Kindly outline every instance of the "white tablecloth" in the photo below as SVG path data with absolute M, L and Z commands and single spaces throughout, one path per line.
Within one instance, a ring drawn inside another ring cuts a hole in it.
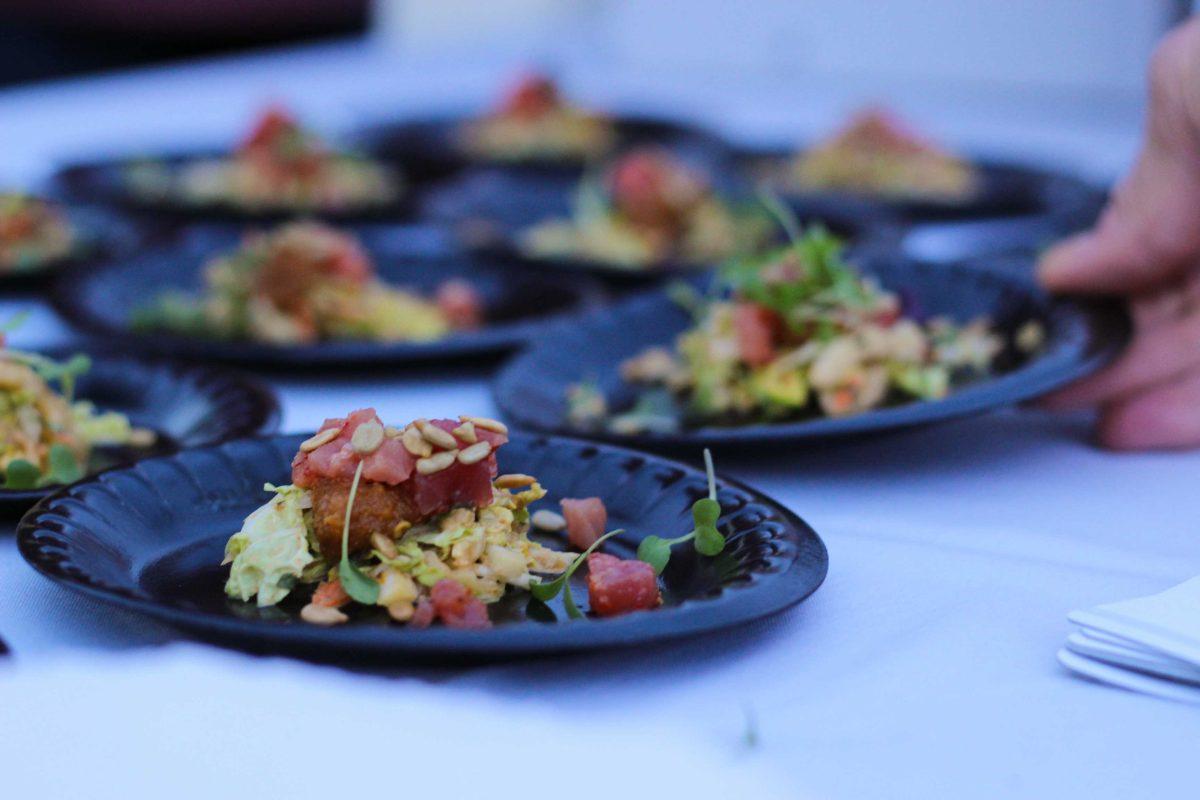
M 776 497 L 808 520 L 829 544 L 831 569 L 825 586 L 798 609 L 745 630 L 653 649 L 471 668 L 396 670 L 411 681 L 379 681 L 339 669 L 283 668 L 273 662 L 222 654 L 198 645 L 146 650 L 179 639 L 172 631 L 57 588 L 23 565 L 8 532 L 0 532 L 0 633 L 17 653 L 11 667 L 0 670 L 0 773 L 20 787 L 78 787 L 78 782 L 44 782 L 48 760 L 2 743 L 25 726 L 62 748 L 61 770 L 72 770 L 70 755 L 94 737 L 122 737 L 157 754 L 156 736 L 185 740 L 198 764 L 238 758 L 221 726 L 244 731 L 286 705 L 286 720 L 304 719 L 291 705 L 320 694 L 313 716 L 336 714 L 326 693 L 381 698 L 371 722 L 384 724 L 387 710 L 411 701 L 423 713 L 457 713 L 457 699 L 483 697 L 474 725 L 512 715 L 514 730 L 526 730 L 552 715 L 563 737 L 580 720 L 604 734 L 552 752 L 590 764 L 606 746 L 638 775 L 652 774 L 628 743 L 672 739 L 661 763 L 678 772 L 692 750 L 700 796 L 732 796 L 718 777 L 730 771 L 785 793 L 821 797 L 1168 797 L 1190 791 L 1198 728 L 1195 709 L 1096 685 L 1070 676 L 1054 662 L 1071 609 L 1159 590 L 1200 572 L 1198 453 L 1114 455 L 1088 445 L 1086 419 L 1010 411 L 871 441 L 723 457 L 718 468 Z M 309 85 L 308 107 L 328 110 L 361 56 L 322 50 L 281 56 L 0 94 L 0 129 L 19 132 L 0 151 L 0 177 L 43 174 L 53 153 L 113 142 L 138 127 L 103 108 L 176 109 L 188 102 L 205 111 L 152 126 L 159 135 L 225 132 L 239 124 L 263 90 Z M 373 404 L 387 420 L 454 412 L 493 414 L 483 372 L 398 371 L 390 377 L 352 378 L 318 386 L 299 378 L 273 380 L 283 399 L 285 431 L 311 430 L 327 415 Z M 174 714 L 168 701 L 172 685 L 185 694 L 193 681 L 217 691 L 266 670 L 276 691 L 236 692 L 236 702 L 186 703 L 188 713 Z M 55 675 L 67 686 L 94 664 L 98 674 L 123 677 L 89 687 L 121 702 L 82 701 L 77 691 L 56 691 Z M 218 771 L 186 770 L 188 792 L 242 796 Z M 47 313 L 38 313 L 19 339 L 30 344 L 64 341 L 70 334 Z M 278 752 L 280 775 L 307 740 L 254 747 L 255 758 Z M 522 784 L 504 784 L 497 797 L 540 784 L 533 766 Z M 748 726 L 757 731 L 757 745 L 735 758 Z M 348 90 L 359 95 L 381 80 L 373 71 Z M 114 756 L 116 767 L 136 768 L 136 753 Z M 1100 139 L 1123 142 L 1128 131 L 1107 131 Z M 500 729 L 496 746 L 517 746 Z M 7 300 L 0 314 L 24 303 Z M 623 741 L 623 726 L 640 732 Z

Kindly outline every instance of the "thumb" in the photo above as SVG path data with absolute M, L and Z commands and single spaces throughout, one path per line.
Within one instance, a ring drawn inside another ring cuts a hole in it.
M 1119 184 L 1095 229 L 1069 239 L 1046 252 L 1039 266 L 1039 278 L 1050 290 L 1107 293 L 1130 293 L 1155 287 L 1193 266 L 1200 253 L 1200 221 L 1195 214 L 1200 205 L 1200 90 L 1192 77 L 1200 59 L 1200 17 L 1178 28 L 1163 41 L 1153 57 L 1150 79 L 1150 102 L 1144 144 L 1131 173 Z

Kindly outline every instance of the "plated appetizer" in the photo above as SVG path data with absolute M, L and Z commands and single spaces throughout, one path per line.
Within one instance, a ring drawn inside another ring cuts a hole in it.
M 721 273 L 717 290 L 712 296 L 687 295 L 693 322 L 669 347 L 651 347 L 620 364 L 621 379 L 639 388 L 639 398 L 630 411 L 612 414 L 603 394 L 589 381 L 568 386 L 568 420 L 576 427 L 624 434 L 676 431 L 688 425 L 741 424 L 820 415 L 840 417 L 858 414 L 889 404 L 944 398 L 954 388 L 990 375 L 995 358 L 1005 349 L 1005 339 L 984 316 L 962 325 L 942 316 L 921 321 L 905 314 L 901 296 L 885 290 L 845 260 L 841 242 L 816 225 L 803 234 L 794 230 L 792 244 L 757 256 L 732 261 Z M 1041 346 L 1041 327 L 1031 322 L 1018 333 L 1016 345 L 1029 352 Z
M 0 274 L 35 272 L 72 256 L 79 244 L 78 236 L 63 209 L 51 201 L 28 194 L 16 192 L 0 193 Z
M 529 258 L 600 262 L 632 271 L 653 269 L 668 263 L 704 266 L 762 243 L 770 228 L 764 217 L 734 206 L 715 192 L 708 177 L 663 149 L 648 147 L 632 151 L 616 159 L 600 179 L 584 178 L 578 189 L 571 219 L 546 220 L 522 232 L 518 248 Z
M 334 150 L 316 134 L 302 127 L 288 111 L 274 107 L 264 112 L 246 138 L 229 157 L 193 159 L 174 164 L 157 161 L 139 161 L 125 168 L 126 189 L 143 202 L 169 201 L 192 207 L 224 206 L 245 212 L 348 212 L 383 207 L 395 201 L 401 192 L 401 180 L 391 169 L 360 156 Z
M 898 199 L 926 199 L 950 202 L 967 200 L 979 190 L 980 178 L 970 163 L 919 136 L 889 112 L 878 109 L 869 109 L 856 115 L 845 127 L 830 138 L 796 155 L 790 167 L 790 183 L 802 191 L 839 191 Z
M 232 599 L 270 608 L 295 593 L 307 598 L 299 618 L 316 625 L 344 624 L 355 607 L 382 607 L 392 620 L 424 628 L 437 621 L 454 628 L 490 628 L 488 607 L 509 592 L 525 592 L 540 603 L 561 595 L 569 617 L 583 617 L 571 593 L 570 577 L 586 563 L 589 609 L 597 617 L 657 608 L 662 600 L 657 576 L 667 564 L 672 546 L 689 540 L 705 556 L 720 553 L 726 543 L 716 527 L 721 511 L 711 479 L 709 494 L 693 508 L 695 530 L 671 540 L 654 535 L 643 539 L 635 560 L 600 552 L 604 542 L 621 531 L 606 532 L 608 511 L 600 498 L 562 498 L 562 514 L 546 509 L 531 512 L 530 506 L 547 495 L 534 475 L 498 474 L 497 451 L 509 441 L 505 425 L 485 418 L 418 420 L 402 428 L 386 426 L 371 408 L 326 421 L 315 435 L 302 443 L 292 462 L 291 485 L 265 487 L 275 496 L 247 517 L 241 530 L 228 540 L 224 562 L 231 567 L 225 590 Z M 533 528 L 564 536 L 576 553 L 552 549 L 529 537 Z
M 469 282 L 447 279 L 430 298 L 380 281 L 370 257 L 354 237 L 318 223 L 299 222 L 283 225 L 270 232 L 249 235 L 237 251 L 214 258 L 204 269 L 205 290 L 200 297 L 169 292 L 138 312 L 134 326 L 142 331 L 167 330 L 191 335 L 282 344 L 300 344 L 331 340 L 405 341 L 426 342 L 443 338 L 454 332 L 478 328 L 483 322 L 483 301 Z
M 101 411 L 91 402 L 75 398 L 76 380 L 91 368 L 91 360 L 82 354 L 60 362 L 41 355 L 0 346 L 0 489 L 24 490 L 77 481 L 90 471 L 94 449 L 105 446 L 150 447 L 157 437 L 152 431 L 132 426 L 126 416 L 115 411 Z
M 487 116 L 461 124 L 457 136 L 461 150 L 475 158 L 505 162 L 518 162 L 530 160 L 553 160 L 588 159 L 600 156 L 612 148 L 616 136 L 614 126 L 608 119 L 573 106 L 564 99 L 555 83 L 546 76 L 534 74 L 520 79 L 507 93 L 497 108 Z

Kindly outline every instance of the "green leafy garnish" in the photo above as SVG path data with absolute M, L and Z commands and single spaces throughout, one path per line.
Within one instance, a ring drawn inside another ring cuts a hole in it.
M 48 470 L 47 477 L 51 483 L 69 484 L 80 480 L 84 474 L 84 470 L 69 447 L 61 443 L 55 443 L 50 446 L 48 453 Z
M 41 479 L 41 473 L 37 466 L 24 459 L 15 459 L 6 466 L 4 477 L 4 488 L 13 489 L 29 489 L 36 488 Z
M 377 602 L 380 591 L 379 584 L 367 576 L 349 560 L 348 545 L 352 511 L 365 461 L 360 459 L 355 472 L 348 497 L 342 535 L 342 556 L 338 568 L 338 578 L 345 592 L 355 601 L 372 606 Z
M 75 354 L 65 361 L 60 362 L 39 354 L 16 350 L 5 349 L 5 355 L 14 360 L 25 364 L 48 383 L 57 382 L 60 386 L 65 399 L 69 403 L 73 402 L 76 379 L 90 369 L 92 364 L 91 359 L 83 354 Z
M 707 556 L 715 556 L 722 552 L 725 546 L 725 538 L 715 527 L 722 511 L 717 498 L 715 472 L 710 451 L 706 447 L 704 454 L 708 484 L 708 495 L 696 501 L 692 507 L 694 529 L 687 534 L 671 539 L 655 536 L 648 536 L 640 543 L 637 552 L 638 559 L 650 564 L 657 574 L 661 574 L 669 562 L 672 546 L 691 540 L 698 553 Z
M 570 586 L 570 578 L 587 557 L 605 541 L 623 532 L 623 529 L 616 529 L 601 536 L 589 547 L 572 561 L 568 566 L 558 577 L 551 581 L 531 583 L 529 591 L 537 600 L 545 603 L 557 596 L 561 591 L 564 595 L 563 602 L 569 617 L 573 619 L 578 619 L 583 617 L 573 598 Z

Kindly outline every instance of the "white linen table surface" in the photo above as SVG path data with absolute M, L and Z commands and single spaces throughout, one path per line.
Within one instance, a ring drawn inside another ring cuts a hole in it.
M 69 748 L 146 723 L 146 711 L 102 718 L 103 704 L 85 703 L 83 713 L 35 674 L 89 664 L 145 673 L 148 702 L 162 702 L 163 685 L 195 667 L 237 677 L 258 664 L 295 688 L 317 685 L 351 693 L 366 685 L 390 703 L 414 686 L 433 685 L 450 713 L 458 696 L 486 697 L 498 710 L 516 702 L 531 725 L 543 715 L 595 721 L 604 730 L 675 731 L 704 750 L 737 748 L 749 724 L 758 732 L 753 755 L 732 766 L 763 780 L 781 780 L 790 794 L 823 798 L 1038 797 L 1076 798 L 1169 797 L 1191 789 L 1199 725 L 1195 708 L 1094 684 L 1069 675 L 1055 660 L 1070 610 L 1159 591 L 1200 572 L 1200 495 L 1194 488 L 1200 453 L 1116 455 L 1089 446 L 1085 419 L 1009 410 L 930 429 L 842 445 L 764 448 L 718 457 L 718 470 L 776 497 L 811 523 L 829 546 L 831 567 L 826 584 L 803 606 L 748 629 L 652 649 L 478 667 L 397 669 L 391 682 L 337 669 L 283 671 L 271 662 L 223 655 L 197 644 L 150 652 L 139 648 L 177 642 L 182 637 L 166 628 L 58 588 L 23 564 L 8 531 L 0 532 L 0 632 L 17 654 L 0 683 L 42 694 L 43 703 L 18 703 Z M 396 70 L 386 76 L 358 48 L 314 48 L 0 93 L 0 180 L 28 180 L 45 175 L 54 158 L 114 146 L 128 135 L 145 142 L 229 135 L 261 100 L 306 86 L 298 106 L 321 120 L 335 120 L 379 91 L 399 106 L 433 96 L 431 75 Z M 272 378 L 284 404 L 284 431 L 312 430 L 326 417 L 371 404 L 389 421 L 449 413 L 494 413 L 483 372 L 397 371 L 393 378 L 347 376 L 330 386 L 295 378 Z M 208 761 L 225 746 L 220 723 L 261 717 L 288 693 L 238 694 L 238 709 L 155 719 L 161 735 L 183 735 L 188 724 L 211 724 L 209 735 L 184 737 Z M 1137 129 L 1101 130 L 1074 143 L 1113 163 L 1125 158 Z M 71 334 L 43 308 L 16 339 L 27 346 L 71 341 Z M 467 99 L 482 97 L 492 80 L 447 70 L 447 93 Z M 20 761 L 0 746 L 0 775 L 22 777 Z M 114 681 L 119 697 L 138 705 L 137 680 Z M 192 786 L 237 794 L 215 774 Z M 298 757 L 291 741 L 278 743 L 279 759 Z M 2 728 L 23 725 L 0 705 Z M 29 303 L 6 298 L 0 316 Z M 136 108 L 136 119 L 112 112 Z

